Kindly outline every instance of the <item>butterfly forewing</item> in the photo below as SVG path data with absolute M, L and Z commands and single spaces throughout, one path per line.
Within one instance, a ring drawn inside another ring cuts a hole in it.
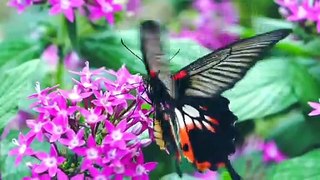
M 212 97 L 230 88 L 245 75 L 249 68 L 255 64 L 257 60 L 261 59 L 265 52 L 280 40 L 287 36 L 292 31 L 284 29 L 282 30 L 278 30 L 263 34 L 236 42 L 223 48 L 217 50 L 197 60 L 184 68 L 172 77 L 177 80 L 177 85 L 181 87 L 178 91 L 180 98 L 182 95 L 191 96 Z M 185 76 L 176 76 L 184 72 Z

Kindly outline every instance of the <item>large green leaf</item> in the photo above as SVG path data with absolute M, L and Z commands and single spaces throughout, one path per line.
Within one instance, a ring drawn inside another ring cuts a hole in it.
M 109 68 L 113 68 L 117 69 L 124 63 L 131 71 L 136 72 L 145 73 L 145 69 L 144 65 L 141 61 L 129 52 L 121 43 L 121 39 L 123 39 L 124 43 L 136 54 L 140 57 L 142 57 L 141 55 L 139 41 L 140 43 L 138 32 L 135 30 L 126 30 L 124 31 L 120 31 L 115 34 L 109 31 L 98 34 L 91 36 L 85 38 L 80 41 L 80 47 L 82 56 L 86 59 L 91 60 L 91 64 L 98 66 L 103 65 Z M 166 45 L 168 60 L 179 50 L 180 50 L 177 56 L 172 59 L 172 69 L 177 70 L 200 57 L 204 55 L 209 51 L 196 43 L 190 40 L 184 39 L 172 39 Z
M 316 180 L 320 179 L 320 151 L 318 150 L 314 150 L 302 156 L 287 160 L 277 165 L 270 169 L 269 176 L 267 179 L 278 180 L 278 179 L 285 180 L 302 180 L 300 179 Z
M 23 62 L 26 60 L 32 59 L 39 58 L 42 48 L 41 44 L 40 43 L 36 43 L 23 40 L 17 40 L 15 41 L 7 41 L 0 43 L 0 66 L 4 65 L 5 64 L 10 61 L 10 63 L 14 64 L 18 64 Z
M 244 120 L 260 118 L 276 113 L 285 109 L 291 105 L 297 102 L 297 98 L 294 93 L 292 87 L 292 77 L 290 71 L 290 59 L 282 58 L 271 58 L 273 59 L 263 60 L 257 63 L 247 74 L 243 79 L 236 84 L 234 88 L 230 90 L 225 92 L 224 95 L 229 98 L 230 102 L 230 107 L 239 118 L 239 120 Z
M 269 138 L 275 139 L 280 149 L 286 154 L 290 156 L 296 156 L 301 154 L 315 147 L 320 145 L 320 130 L 319 132 L 320 127 L 320 123 L 319 119 L 313 119 L 307 118 L 300 112 L 296 110 L 278 117 L 274 120 L 277 122 L 273 127 L 269 127 L 269 134 L 266 136 Z
M 25 97 L 26 95 L 24 91 L 25 87 L 30 83 L 29 79 L 33 73 L 37 70 L 37 66 L 39 62 L 39 60 L 32 60 L 12 69 L 10 69 L 6 71 L 0 75 L 0 83 L 1 81 L 0 90 L 0 129 L 2 129 L 11 119 L 16 113 L 18 109 L 18 105 L 20 97 Z

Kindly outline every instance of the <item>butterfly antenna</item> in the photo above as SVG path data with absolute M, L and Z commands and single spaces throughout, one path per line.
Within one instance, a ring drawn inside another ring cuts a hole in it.
M 170 61 L 180 52 L 180 48 L 169 60 Z
M 123 39 L 121 39 L 121 44 L 132 54 L 143 62 L 143 59 L 136 54 L 124 43 Z

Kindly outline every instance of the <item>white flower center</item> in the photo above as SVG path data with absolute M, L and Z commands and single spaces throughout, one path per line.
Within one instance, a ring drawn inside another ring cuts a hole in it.
M 69 0 L 61 0 L 61 8 L 64 9 L 69 9 L 71 4 Z
M 57 134 L 62 134 L 63 132 L 63 130 L 61 126 L 54 126 L 54 133 Z
M 103 3 L 102 7 L 102 11 L 105 13 L 108 13 L 112 12 L 113 8 L 110 4 L 111 3 Z
M 72 100 L 77 100 L 81 98 L 80 96 L 77 92 L 73 92 L 69 94 L 69 98 Z
M 22 144 L 19 149 L 19 154 L 23 154 L 26 150 L 27 146 L 24 144 Z
M 89 149 L 88 149 L 86 153 L 87 153 L 87 158 L 91 160 L 93 159 L 97 159 L 98 157 L 98 152 L 95 150 L 97 149 L 91 148 Z
M 112 132 L 111 135 L 112 139 L 116 141 L 118 141 L 122 139 L 123 135 L 121 131 L 120 130 L 116 130 Z
M 123 165 L 122 164 L 118 164 L 114 166 L 114 172 L 118 174 L 123 174 L 125 170 Z
M 141 175 L 146 173 L 146 169 L 141 165 L 138 165 L 136 168 L 136 173 L 137 175 Z
M 40 132 L 42 128 L 42 124 L 40 123 L 36 124 L 35 124 L 34 128 L 34 132 L 38 133 L 39 132 Z
M 275 158 L 276 157 L 278 153 L 277 154 L 277 149 L 273 147 L 269 149 L 268 152 L 268 153 L 270 157 Z
M 103 175 L 99 175 L 94 178 L 96 180 L 107 180 L 107 178 Z
M 301 6 L 299 6 L 298 10 L 298 14 L 296 15 L 300 18 L 302 18 L 306 17 L 307 13 L 307 11 Z
M 57 158 L 51 157 L 47 157 L 49 158 L 45 158 L 44 161 L 44 162 L 47 167 L 55 167 L 57 162 L 56 159 Z
M 95 114 L 91 114 L 88 116 L 88 120 L 87 118 L 88 123 L 94 123 L 98 120 L 98 116 Z
M 72 139 L 70 143 L 71 147 L 75 147 L 79 145 L 79 141 L 78 138 L 76 138 L 76 137 Z

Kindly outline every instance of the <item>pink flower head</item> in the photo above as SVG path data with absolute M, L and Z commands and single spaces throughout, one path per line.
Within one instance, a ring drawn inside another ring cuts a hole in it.
M 114 13 L 121 11 L 122 9 L 121 5 L 117 4 L 112 0 L 96 0 L 97 6 L 90 6 L 90 19 L 94 21 L 99 19 L 103 17 L 110 23 L 108 24 L 114 24 Z
M 36 93 L 29 96 L 30 99 L 37 99 L 37 101 L 30 106 L 33 107 L 39 105 L 49 105 L 50 97 L 51 92 L 55 90 L 58 86 L 58 85 L 48 88 L 46 88 L 42 90 L 41 91 L 40 83 L 38 82 L 36 82 L 36 86 L 35 87 Z
M 95 124 L 105 119 L 104 115 L 100 114 L 102 113 L 102 108 L 97 107 L 93 109 L 91 107 L 89 110 L 83 109 L 85 108 L 80 108 L 80 110 L 81 114 L 85 117 L 85 121 L 89 124 Z
M 126 128 L 127 122 L 126 120 L 123 120 L 119 122 L 117 126 L 114 126 L 111 122 L 107 121 L 105 121 L 105 125 L 107 129 L 108 133 L 103 142 L 103 144 L 107 144 L 108 145 L 117 147 L 121 149 L 125 149 L 126 147 L 126 141 L 132 140 L 137 137 L 131 133 L 127 132 L 125 132 Z
M 48 46 L 44 51 L 41 56 L 41 58 L 45 63 L 49 67 L 50 71 L 55 71 L 57 68 L 58 63 L 59 59 L 58 52 L 58 47 L 56 45 L 52 44 L 53 45 Z
M 73 102 L 79 102 L 83 100 L 83 99 L 88 97 L 93 93 L 91 92 L 85 92 L 78 87 L 80 86 L 76 85 L 75 85 L 71 91 L 61 90 L 58 91 L 62 94 L 62 96 L 72 101 Z
M 44 129 L 51 134 L 50 140 L 48 141 L 53 142 L 54 142 L 60 139 L 60 138 L 68 129 L 68 123 L 65 119 L 56 117 L 57 118 L 54 118 L 52 122 L 49 122 L 44 125 Z
M 10 0 L 7 4 L 8 6 L 16 8 L 19 14 L 20 14 L 28 7 L 32 5 L 33 1 L 31 0 Z
M 45 123 L 45 122 L 34 120 L 27 120 L 26 122 L 28 127 L 30 128 L 30 133 L 29 131 L 30 136 L 36 136 L 36 138 L 40 141 L 44 140 L 43 139 L 43 127 Z
M 79 155 L 84 157 L 84 159 L 81 166 L 81 170 L 85 170 L 89 168 L 94 164 L 102 165 L 102 161 L 101 156 L 102 158 L 102 152 L 101 147 L 97 145 L 93 136 L 91 135 L 90 135 L 87 140 L 87 144 L 86 147 L 83 147 L 75 148 L 75 152 Z
M 307 115 L 311 116 L 315 116 L 320 115 L 320 103 L 316 102 L 308 102 L 308 104 L 314 109 Z
M 49 13 L 52 15 L 56 15 L 62 13 L 63 13 L 66 18 L 71 22 L 75 21 L 74 20 L 74 8 L 80 8 L 84 3 L 84 1 L 82 0 L 49 0 L 49 2 L 52 6 Z
M 68 53 L 64 60 L 64 65 L 65 63 L 66 68 L 74 71 L 83 66 L 84 62 L 82 61 L 81 60 L 79 56 L 76 52 L 72 51 L 73 52 Z
M 33 170 L 36 173 L 40 174 L 46 171 L 48 171 L 49 176 L 51 177 L 55 176 L 58 170 L 58 166 L 62 164 L 65 160 L 65 158 L 61 156 L 59 156 L 57 151 L 56 147 L 52 145 L 50 149 L 50 154 L 49 154 L 42 152 L 36 153 L 36 157 L 40 160 L 41 160 L 41 164 L 37 165 L 34 165 Z
M 61 138 L 59 142 L 64 145 L 68 146 L 69 149 L 73 149 L 77 147 L 79 147 L 85 144 L 85 141 L 83 139 L 84 134 L 84 130 L 82 127 L 77 133 L 77 135 L 73 130 L 69 129 L 68 130 L 66 133 L 67 138 Z
M 300 5 L 292 6 L 293 5 L 289 6 L 288 7 L 291 12 L 291 16 L 290 14 L 287 18 L 289 21 L 293 21 L 304 20 L 310 18 L 312 15 L 312 7 L 310 6 L 308 1 L 302 1 L 304 2 Z
M 33 151 L 30 147 L 31 141 L 32 143 L 33 138 L 32 138 L 27 135 L 25 136 L 21 133 L 20 132 L 18 139 L 19 140 L 14 139 L 13 138 L 12 143 L 19 147 L 12 149 L 9 153 L 9 155 L 15 155 L 17 156 L 15 161 L 15 165 L 18 165 L 21 161 L 23 157 L 27 155 L 31 155 L 35 153 Z
M 266 162 L 274 161 L 274 162 L 278 163 L 286 159 L 285 155 L 279 150 L 275 142 L 274 141 L 270 141 L 270 142 L 265 143 L 263 149 L 263 160 Z

